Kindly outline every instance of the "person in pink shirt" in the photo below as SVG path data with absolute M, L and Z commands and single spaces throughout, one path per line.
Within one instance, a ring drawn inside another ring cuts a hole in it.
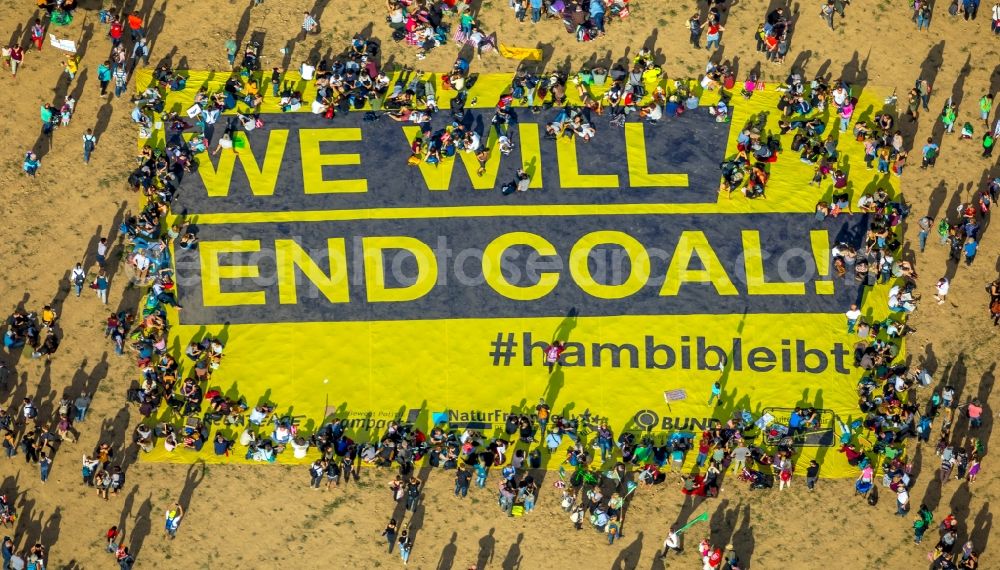
M 967 411 L 971 428 L 977 428 L 981 426 L 982 422 L 981 417 L 983 409 L 978 399 L 974 399 L 968 404 Z
M 562 342 L 555 340 L 545 349 L 545 361 L 550 375 L 557 366 L 561 364 L 560 359 L 561 355 L 565 350 L 565 346 Z

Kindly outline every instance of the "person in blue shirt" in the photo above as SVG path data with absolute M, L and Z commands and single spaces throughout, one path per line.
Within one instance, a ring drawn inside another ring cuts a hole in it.
M 25 155 L 23 166 L 24 172 L 33 178 L 36 174 L 41 163 L 33 151 L 28 151 Z
M 714 400 L 718 399 L 716 405 L 719 406 L 722 404 L 721 399 L 721 385 L 719 382 L 715 382 L 712 387 L 710 397 L 708 400 L 708 405 L 711 405 Z
M 978 247 L 978 243 L 974 238 L 969 238 L 966 242 L 964 246 L 965 260 L 966 265 L 971 265 L 976 255 Z
M 796 408 L 789 416 L 788 426 L 791 434 L 794 435 L 801 431 L 803 427 L 803 419 L 799 408 Z
M 603 0 L 591 0 L 590 4 L 589 13 L 590 17 L 593 21 L 596 28 L 601 36 L 603 36 L 605 31 L 605 10 Z
M 9 329 L 5 334 L 3 340 L 4 348 L 8 351 L 22 347 L 26 344 L 24 338 L 16 334 L 13 330 Z
M 97 67 L 97 75 L 101 90 L 101 96 L 103 97 L 107 95 L 107 88 L 112 78 L 112 72 L 110 66 L 110 62 L 106 60 Z
M 533 24 L 538 22 L 540 19 L 543 6 L 543 0 L 530 0 L 531 14 L 531 19 Z
M 2 555 L 3 563 L 3 567 L 8 568 L 12 557 L 13 557 L 15 548 L 14 543 L 11 537 L 5 536 L 2 543 L 0 546 L 0 555 Z
M 935 165 L 939 149 L 939 145 L 933 142 L 932 138 L 927 138 L 927 144 L 922 147 L 922 168 Z
M 217 433 L 214 443 L 214 449 L 215 455 L 220 456 L 228 455 L 228 452 L 232 445 L 232 442 L 226 439 L 222 433 Z

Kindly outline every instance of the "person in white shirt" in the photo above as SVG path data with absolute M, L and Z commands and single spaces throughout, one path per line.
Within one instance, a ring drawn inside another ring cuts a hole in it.
M 150 264 L 150 260 L 141 251 L 136 253 L 133 261 L 138 274 L 138 279 L 142 284 L 147 280 Z
M 938 300 L 938 304 L 943 304 L 949 291 L 950 285 L 950 281 L 945 277 L 940 278 L 936 285 L 936 293 L 933 297 Z
M 232 149 L 236 153 L 230 133 L 226 131 L 222 136 L 218 142 L 216 147 L 211 154 L 217 155 L 225 149 Z
M 847 321 L 848 328 L 847 333 L 852 335 L 854 332 L 855 326 L 857 322 L 861 315 L 861 312 L 856 304 L 852 304 L 849 309 L 845 314 Z
M 481 142 L 481 138 L 479 134 L 474 131 L 470 131 L 464 139 L 463 143 L 464 147 L 464 151 L 469 153 L 473 153 L 479 150 Z
M 291 445 L 293 452 L 293 457 L 300 459 L 306 457 L 307 452 L 309 448 L 309 442 L 303 438 L 297 438 L 292 439 Z
M 663 544 L 662 552 L 659 557 L 660 559 L 664 559 L 671 550 L 679 554 L 683 552 L 683 549 L 681 543 L 681 535 L 676 532 L 675 527 L 671 527 L 668 535 Z
M 835 104 L 838 108 L 844 106 L 848 101 L 849 96 L 847 90 L 843 86 L 839 86 L 831 92 Z
M 100 269 L 104 269 L 106 264 L 106 259 L 108 248 L 107 242 L 107 238 L 100 238 L 99 242 L 96 249 L 96 261 Z
M 78 263 L 71 271 L 70 280 L 75 291 L 77 297 L 81 296 L 82 289 L 83 285 L 86 280 L 86 273 L 83 269 L 82 264 Z
M 314 79 L 315 73 L 316 68 L 308 62 L 303 62 L 301 65 L 300 72 L 302 79 L 306 81 L 310 81 Z

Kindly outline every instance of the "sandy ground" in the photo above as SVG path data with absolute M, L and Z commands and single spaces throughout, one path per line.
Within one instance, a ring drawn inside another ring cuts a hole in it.
M 91 417 L 81 427 L 81 443 L 63 445 L 47 485 L 19 459 L 0 461 L 3 492 L 17 496 L 21 516 L 14 534 L 21 547 L 40 540 L 50 547 L 52 568 L 112 568 L 113 562 L 100 547 L 104 530 L 113 523 L 124 527 L 140 568 L 278 567 L 392 567 L 400 564 L 397 554 L 387 555 L 377 534 L 395 509 L 384 486 L 391 474 L 368 470 L 357 484 L 324 493 L 308 491 L 306 468 L 130 464 L 125 493 L 106 503 L 79 485 L 79 456 L 101 439 L 123 444 L 138 414 L 121 406 L 132 365 L 110 354 L 100 330 L 106 312 L 91 295 L 76 300 L 68 291 L 67 272 L 82 257 L 92 264 L 97 238 L 112 235 L 122 214 L 138 203 L 125 187 L 123 172 L 130 164 L 136 133 L 127 120 L 127 103 L 100 101 L 95 68 L 110 48 L 95 12 L 82 11 L 62 36 L 87 39 L 80 77 L 70 84 L 61 73 L 61 55 L 52 48 L 29 52 L 18 78 L 0 72 L 6 103 L 0 110 L 4 156 L 0 165 L 4 238 L 0 242 L 0 302 L 6 310 L 21 304 L 35 310 L 53 300 L 62 314 L 63 346 L 50 366 L 24 359 L 16 365 L 17 381 L 4 396 L 9 407 L 26 394 L 39 397 L 45 415 L 64 392 L 97 391 Z M 430 476 L 426 501 L 407 522 L 416 533 L 412 568 L 533 568 L 548 567 L 615 568 L 660 567 L 654 558 L 668 526 L 708 509 L 712 522 L 692 529 L 683 559 L 668 562 L 670 567 L 697 568 L 696 542 L 707 533 L 717 545 L 732 542 L 751 568 L 921 568 L 937 532 L 920 547 L 912 544 L 909 521 L 899 520 L 887 495 L 874 510 L 854 495 L 851 481 L 822 481 L 815 494 L 806 493 L 801 480 L 788 492 L 752 493 L 736 480 L 727 480 L 721 497 L 701 505 L 685 504 L 674 485 L 638 491 L 628 510 L 622 539 L 611 546 L 597 533 L 573 530 L 558 504 L 549 473 L 535 513 L 517 520 L 499 516 L 493 492 L 474 490 L 464 502 L 450 495 L 451 477 L 436 471 Z M 812 3 L 792 5 L 796 20 L 788 65 L 761 64 L 764 78 L 779 81 L 794 60 L 811 75 L 820 71 L 902 95 L 922 71 L 936 87 L 931 108 L 938 109 L 948 95 L 961 101 L 960 123 L 975 116 L 979 96 L 1000 86 L 995 38 L 989 37 L 988 5 L 976 23 L 949 19 L 941 1 L 930 32 L 917 33 L 904 2 L 856 2 L 834 32 L 825 29 Z M 320 14 L 321 34 L 293 47 L 294 65 L 307 53 L 340 52 L 352 34 L 366 29 L 388 39 L 380 3 L 269 1 L 251 11 L 247 3 L 146 0 L 136 6 L 151 22 L 154 64 L 168 56 L 178 67 L 219 68 L 225 65 L 224 41 L 233 32 L 241 39 L 265 28 L 265 66 L 280 65 L 286 42 L 297 34 L 304 9 Z M 994 357 L 986 347 L 996 333 L 985 317 L 983 285 L 997 275 L 997 237 L 987 230 L 974 266 L 948 269 L 954 280 L 948 304 L 922 306 L 910 322 L 920 331 L 908 343 L 914 359 L 927 359 L 936 376 L 959 387 L 959 400 L 979 394 L 993 411 Z M 696 75 L 708 56 L 688 46 L 684 22 L 703 3 L 637 1 L 630 19 L 612 24 L 606 38 L 589 45 L 575 43 L 558 22 L 518 25 L 502 0 L 484 1 L 481 20 L 511 46 L 544 46 L 548 65 L 577 65 L 586 61 L 609 61 L 646 43 L 658 51 L 668 76 Z M 913 450 L 920 466 L 913 498 L 934 508 L 937 521 L 952 510 L 961 522 L 961 542 L 971 535 L 987 569 L 999 567 L 989 504 L 999 490 L 989 454 L 977 484 L 927 485 L 936 473 L 936 457 L 927 448 Z M 936 169 L 906 171 L 903 187 L 916 215 L 941 214 L 971 196 L 994 165 L 979 158 L 978 143 L 960 143 L 953 136 L 946 140 Z M 80 101 L 72 125 L 58 130 L 36 181 L 20 176 L 20 159 L 39 137 L 38 106 L 61 98 L 71 92 Z M 740 0 L 727 16 L 723 50 L 726 58 L 739 58 L 740 78 L 758 61 L 751 36 L 769 7 L 763 1 Z M 3 38 L 27 38 L 34 2 L 6 0 L 0 5 Z M 915 258 L 925 296 L 946 268 L 944 248 L 934 247 Z M 176 541 L 163 539 L 163 510 L 179 499 L 189 510 Z M 101 136 L 91 166 L 82 165 L 80 136 L 89 126 Z M 456 49 L 449 45 L 434 51 L 419 67 L 438 71 L 451 65 Z M 410 47 L 384 42 L 385 58 L 398 63 L 418 64 Z M 513 70 L 517 63 L 489 55 L 477 68 L 483 71 Z M 927 117 L 920 122 L 916 140 L 941 131 Z M 112 306 L 122 301 L 125 278 L 113 278 Z M 83 7 L 96 8 L 97 0 L 81 0 Z M 987 420 L 982 435 L 988 436 L 994 422 Z

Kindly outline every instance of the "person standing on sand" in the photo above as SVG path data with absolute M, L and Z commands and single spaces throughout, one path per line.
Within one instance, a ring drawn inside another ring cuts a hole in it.
M 406 485 L 406 496 L 405 509 L 415 513 L 421 494 L 421 481 L 415 477 L 411 477 L 409 481 Z
M 112 71 L 110 65 L 110 61 L 106 60 L 104 62 L 98 65 L 97 74 L 100 90 L 100 96 L 104 98 L 107 94 L 107 88 L 112 78 Z
M 398 549 L 404 565 L 408 565 L 408 560 L 412 546 L 412 542 L 408 535 L 408 529 L 404 528 L 401 532 L 398 539 Z
M 184 509 L 179 503 L 175 503 L 174 508 L 166 511 L 165 515 L 165 532 L 170 539 L 174 539 L 184 514 Z
M 16 77 L 18 69 L 22 63 L 24 54 L 22 48 L 18 45 L 12 45 L 10 48 L 9 59 L 10 57 L 10 67 L 12 75 Z
M 813 491 L 818 478 L 819 464 L 815 460 L 811 460 L 807 468 L 806 475 L 806 485 L 809 491 Z
M 91 154 L 95 147 L 97 140 L 91 129 L 87 129 L 82 139 L 83 141 L 83 155 L 85 164 L 89 164 Z
M 671 526 L 668 535 L 663 544 L 663 548 L 662 552 L 659 556 L 660 560 L 666 558 L 668 553 L 672 551 L 680 555 L 683 551 L 681 535 L 676 532 L 676 527 Z
M 51 468 L 52 463 L 52 459 L 48 457 L 44 451 L 39 454 L 39 459 L 40 477 L 43 484 L 47 481 Z
M 397 523 L 395 518 L 391 518 L 384 530 L 383 529 L 382 535 L 386 540 L 388 544 L 388 552 L 391 553 L 397 537 Z
M 455 496 L 461 496 L 462 498 L 466 497 L 470 486 L 472 474 L 466 465 L 459 465 L 456 471 Z

